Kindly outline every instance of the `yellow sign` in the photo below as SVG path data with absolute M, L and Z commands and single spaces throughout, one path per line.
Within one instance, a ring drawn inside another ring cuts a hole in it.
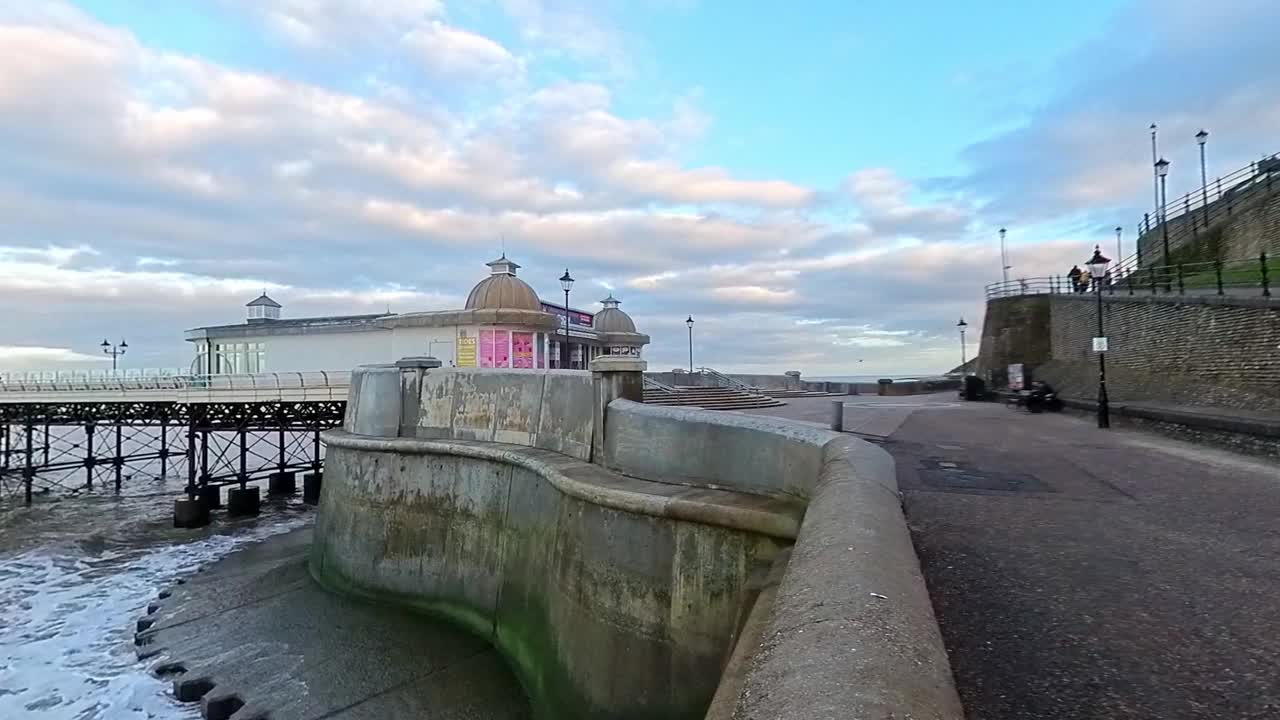
M 476 337 L 459 337 L 457 343 L 457 367 L 468 368 L 472 368 L 476 367 L 477 352 L 476 341 Z

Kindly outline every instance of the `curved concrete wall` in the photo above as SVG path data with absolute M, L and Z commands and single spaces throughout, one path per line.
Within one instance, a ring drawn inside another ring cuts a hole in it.
M 487 636 L 509 657 L 541 718 L 696 718 L 751 718 L 882 717 L 963 718 L 936 623 L 898 500 L 893 463 L 883 450 L 850 437 L 783 420 L 607 400 L 607 380 L 576 372 L 426 371 L 378 367 L 355 373 L 345 431 L 331 431 L 312 569 L 326 585 L 442 613 Z
M 773 418 L 652 405 L 617 399 L 608 406 L 604 464 L 626 475 L 664 482 L 675 482 L 699 487 L 726 488 L 754 494 L 807 500 L 822 468 L 822 446 L 839 435 L 826 430 Z
M 540 718 L 698 718 L 711 699 L 749 592 L 748 583 L 797 532 L 798 515 L 768 500 L 628 479 L 558 453 L 478 442 L 374 438 L 330 432 L 323 496 L 312 559 L 312 572 L 328 586 L 404 603 L 447 616 L 490 638 L 511 660 Z

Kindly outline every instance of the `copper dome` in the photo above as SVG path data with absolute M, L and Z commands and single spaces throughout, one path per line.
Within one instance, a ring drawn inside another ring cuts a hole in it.
M 534 290 L 526 283 L 516 277 L 516 270 L 521 266 L 508 259 L 504 256 L 487 264 L 491 269 L 491 275 L 479 283 L 471 290 L 465 305 L 465 309 L 512 309 L 542 311 L 541 303 Z
M 604 308 L 594 316 L 592 326 L 597 332 L 637 333 L 635 323 L 630 316 L 619 308 L 620 302 L 611 296 L 601 301 Z

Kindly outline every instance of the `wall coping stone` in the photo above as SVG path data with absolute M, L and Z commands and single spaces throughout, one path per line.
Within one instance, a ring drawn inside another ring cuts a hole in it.
M 1151 304 L 1195 305 L 1218 306 L 1229 306 L 1262 309 L 1280 309 L 1280 295 L 1274 295 L 1270 297 L 1262 296 L 1259 289 L 1259 294 L 1255 296 L 1233 295 L 1173 295 L 1169 294 L 1159 295 L 1142 295 L 1140 290 L 1133 295 L 1118 292 L 1116 294 L 1102 293 L 1104 303 L 1121 302 Z M 1082 294 L 1056 294 L 1044 296 L 1058 300 L 1097 303 L 1096 296 L 1092 293 Z M 993 301 L 1005 298 L 992 298 Z M 1280 287 L 1275 291 L 1280 293 Z
M 493 461 L 521 467 L 537 474 L 565 494 L 600 506 L 638 514 L 700 523 L 762 534 L 789 541 L 797 537 L 804 508 L 793 503 L 727 490 L 695 488 L 623 476 L 596 465 L 548 450 L 515 445 L 478 441 L 378 437 L 358 435 L 342 430 L 328 430 L 321 436 L 329 446 L 362 451 L 426 455 L 448 455 Z

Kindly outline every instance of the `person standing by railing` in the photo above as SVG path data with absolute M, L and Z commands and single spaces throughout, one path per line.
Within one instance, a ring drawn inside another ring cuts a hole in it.
M 1086 269 L 1081 271 L 1079 277 L 1079 281 L 1076 287 L 1076 293 L 1083 293 L 1087 292 L 1091 285 L 1091 273 Z
M 1080 292 L 1080 278 L 1083 271 L 1076 265 L 1073 266 L 1067 275 L 1071 283 L 1073 293 L 1074 292 Z

